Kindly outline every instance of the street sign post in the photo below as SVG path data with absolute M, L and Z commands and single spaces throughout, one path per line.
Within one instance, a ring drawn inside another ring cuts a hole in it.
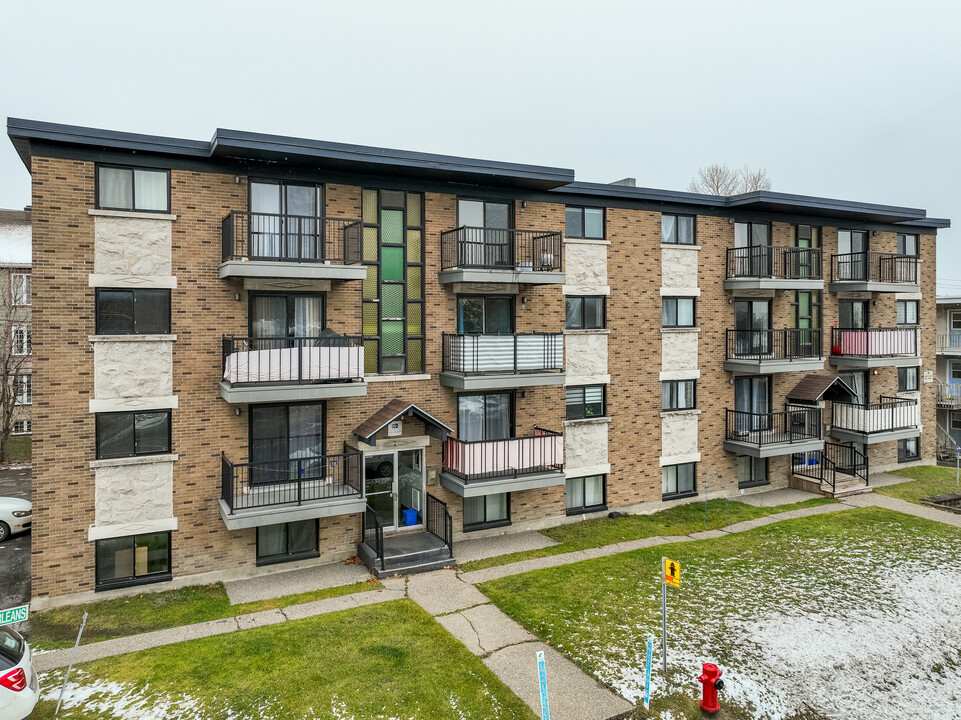
M 680 589 L 680 564 L 666 557 L 662 557 L 662 570 L 661 574 L 662 582 L 662 651 L 663 671 L 665 678 L 667 675 L 667 651 L 666 590 L 668 583 L 676 588 Z
M 0 611 L 0 626 L 24 621 L 28 619 L 29 609 L 29 605 L 23 605 Z
M 542 720 L 550 720 L 550 716 L 546 682 L 546 674 L 545 655 L 543 651 L 537 651 L 537 657 L 538 673 L 540 689 L 541 713 Z
M 652 672 L 652 664 L 653 646 L 654 640 L 653 636 L 649 636 L 646 645 L 646 661 L 645 676 L 644 697 L 643 701 L 645 710 L 649 709 L 651 676 Z

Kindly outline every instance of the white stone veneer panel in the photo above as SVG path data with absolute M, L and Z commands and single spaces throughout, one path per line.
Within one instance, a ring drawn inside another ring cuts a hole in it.
M 668 414 L 662 417 L 662 456 L 676 456 L 697 453 L 697 425 L 698 415 L 686 413 Z
M 127 341 L 119 342 L 99 341 L 94 344 L 94 386 L 95 396 L 97 400 L 123 398 L 160 397 L 172 396 L 172 342 L 158 341 L 133 342 Z
M 565 468 L 569 470 L 581 467 L 590 467 L 608 463 L 608 423 L 580 423 L 566 426 L 564 431 L 565 441 Z
M 564 246 L 565 250 L 564 266 L 566 284 L 572 286 L 608 286 L 607 275 L 607 245 L 597 244 L 582 244 L 568 241 Z
M 101 217 L 95 218 L 95 274 L 123 275 L 166 276 L 172 275 L 171 254 L 172 223 L 168 220 L 159 220 L 143 218 Z
M 696 372 L 698 368 L 698 333 L 694 332 L 665 332 L 661 334 L 662 342 L 662 372 Z
M 565 334 L 566 355 L 565 371 L 568 377 L 591 376 L 608 374 L 608 334 Z
M 95 472 L 95 521 L 97 526 L 167 519 L 173 517 L 172 486 L 173 462 L 167 461 L 145 464 L 97 468 Z
M 670 288 L 693 288 L 698 286 L 698 251 L 687 248 L 670 248 L 662 247 L 661 255 L 662 261 L 662 286 Z

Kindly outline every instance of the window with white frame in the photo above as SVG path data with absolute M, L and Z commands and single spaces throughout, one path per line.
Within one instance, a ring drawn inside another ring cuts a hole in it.
M 31 420 L 19 420 L 15 422 L 14 420 L 12 434 L 15 435 L 26 435 L 32 433 Z
M 31 305 L 31 275 L 23 273 L 11 273 L 11 290 L 12 304 L 15 306 L 27 306 Z
M 23 374 L 21 375 L 16 375 L 14 379 L 15 401 L 16 405 L 28 405 L 32 403 L 32 379 L 30 374 Z
M 32 351 L 31 338 L 31 329 L 29 324 L 14 324 L 11 329 L 12 339 L 12 354 L 21 356 L 26 355 L 30 355 Z

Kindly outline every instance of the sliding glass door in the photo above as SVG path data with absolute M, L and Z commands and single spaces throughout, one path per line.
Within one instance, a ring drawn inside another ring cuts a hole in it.
M 261 339 L 254 349 L 276 349 L 284 347 L 295 347 L 303 344 L 294 342 L 295 338 L 319 338 L 325 327 L 324 298 L 323 294 L 259 294 L 251 296 L 249 316 L 251 337 Z
M 510 438 L 513 434 L 513 393 L 486 393 L 484 394 L 458 394 L 458 424 L 457 437 L 462 441 L 490 441 Z
M 290 184 L 278 182 L 252 181 L 250 185 L 250 200 L 249 253 L 251 257 L 260 257 L 302 259 L 324 259 L 324 252 L 320 224 L 320 211 L 322 207 L 322 190 L 319 186 Z
M 514 263 L 513 251 L 509 230 L 511 226 L 509 203 L 462 199 L 458 201 L 458 227 L 481 228 L 468 231 L 460 246 L 459 252 L 464 255 L 461 259 L 463 265 L 487 267 L 512 267 Z
M 250 482 L 255 483 L 281 482 L 307 478 L 324 477 L 324 403 L 289 405 L 250 405 Z
M 770 314 L 770 300 L 735 300 L 735 351 L 737 355 L 748 356 L 764 356 L 771 352 Z
M 771 402 L 770 387 L 771 379 L 768 375 L 757 377 L 735 377 L 735 408 L 737 412 L 737 430 L 742 431 L 766 430 L 770 422 Z

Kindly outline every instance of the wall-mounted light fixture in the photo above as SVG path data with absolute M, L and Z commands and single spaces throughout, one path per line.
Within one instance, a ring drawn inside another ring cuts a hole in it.
M 234 300 L 236 301 L 240 301 L 241 297 L 240 293 L 235 293 L 234 296 Z
M 528 202 L 529 201 L 523 200 L 521 204 L 522 206 L 522 208 L 527 208 Z
M 235 175 L 234 179 L 234 183 L 239 185 L 241 181 L 241 177 L 239 175 Z
M 240 416 L 241 414 L 241 410 L 239 407 L 235 407 L 234 410 L 235 417 L 236 416 Z

